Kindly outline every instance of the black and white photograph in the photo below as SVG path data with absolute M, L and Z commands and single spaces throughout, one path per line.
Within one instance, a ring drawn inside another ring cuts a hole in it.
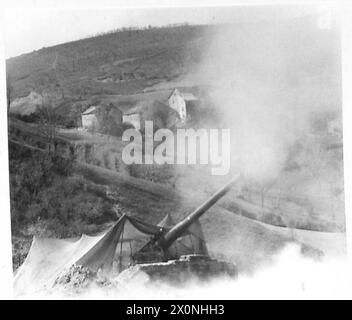
M 7 7 L 2 14 L 3 61 L 4 77 L 1 157 L 6 158 L 2 169 L 3 199 L 9 204 L 1 212 L 9 226 L 11 281 L 14 299 L 113 299 L 117 300 L 214 299 L 333 299 L 351 290 L 352 280 L 348 266 L 347 214 L 345 186 L 344 118 L 343 37 L 340 7 L 327 2 L 297 3 L 235 3 L 202 5 L 183 2 L 179 5 L 129 6 L 126 2 L 119 6 L 88 5 L 50 6 L 40 5 L 41 1 L 29 1 L 32 5 Z M 125 315 L 157 315 L 163 311 L 130 306 Z M 189 305 L 183 312 L 197 314 L 205 311 Z M 218 315 L 225 313 L 219 304 L 215 310 Z

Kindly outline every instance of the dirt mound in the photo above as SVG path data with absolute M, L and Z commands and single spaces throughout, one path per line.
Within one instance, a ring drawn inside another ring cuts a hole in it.
M 111 288 L 113 285 L 107 278 L 99 274 L 99 272 L 95 272 L 86 267 L 79 265 L 72 265 L 70 268 L 62 272 L 56 279 L 54 283 L 53 288 L 57 289 L 66 290 L 69 292 L 81 292 L 88 288 L 93 286 L 98 287 Z

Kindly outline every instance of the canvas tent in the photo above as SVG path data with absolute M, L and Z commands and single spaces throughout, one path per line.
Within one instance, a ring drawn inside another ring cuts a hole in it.
M 36 291 L 46 287 L 50 288 L 54 283 L 59 274 L 70 267 L 75 264 L 87 267 L 93 271 L 114 272 L 120 272 L 129 266 L 135 263 L 134 259 L 135 255 L 147 245 L 153 237 L 171 228 L 176 224 L 168 214 L 158 225 L 152 225 L 141 221 L 135 218 L 124 215 L 106 231 L 94 236 L 83 235 L 77 239 L 62 239 L 42 238 L 34 237 L 27 258 L 15 274 L 14 285 L 15 290 L 18 294 Z M 176 258 L 181 255 L 186 254 L 206 254 L 207 250 L 200 224 L 197 220 L 169 249 L 169 256 Z

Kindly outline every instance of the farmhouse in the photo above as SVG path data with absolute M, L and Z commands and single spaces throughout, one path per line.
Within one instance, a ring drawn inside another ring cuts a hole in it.
M 92 106 L 90 107 L 82 113 L 81 117 L 82 119 L 82 127 L 87 129 L 92 127 L 97 126 L 98 122 L 97 116 L 96 114 L 98 106 Z
M 26 115 L 30 115 L 38 110 L 39 107 L 43 105 L 43 97 L 39 94 L 33 91 L 31 91 L 28 95 L 20 97 L 11 102 L 10 107 L 10 113 L 17 114 L 24 116 Z
M 123 123 L 128 123 L 132 125 L 135 129 L 140 130 L 142 129 L 142 116 L 144 109 L 144 107 L 140 105 L 138 105 L 124 112 L 123 113 L 122 119 Z
M 122 111 L 111 103 L 108 105 L 105 104 L 101 105 L 91 106 L 81 114 L 82 127 L 88 130 L 88 128 L 100 131 L 110 131 L 114 128 L 114 130 L 119 127 L 122 128 Z
M 139 101 L 134 107 L 123 112 L 123 122 L 128 123 L 138 130 L 144 129 L 144 121 L 153 121 L 155 128 L 161 128 L 166 126 L 168 118 L 169 113 L 168 106 L 158 101 Z
M 168 99 L 168 103 L 169 107 L 177 112 L 182 122 L 185 122 L 188 116 L 189 116 L 195 112 L 194 108 L 195 108 L 194 102 L 198 100 L 191 92 L 183 92 L 181 93 L 178 89 L 174 89 Z
M 186 121 L 189 118 L 196 114 L 195 106 L 198 99 L 195 95 L 187 90 L 171 89 L 173 90 L 161 90 L 128 96 L 121 97 L 118 105 L 124 110 L 122 118 L 123 123 L 128 123 L 139 130 L 143 129 L 143 125 L 144 121 L 149 120 L 153 121 L 156 127 L 171 127 L 183 125 Z

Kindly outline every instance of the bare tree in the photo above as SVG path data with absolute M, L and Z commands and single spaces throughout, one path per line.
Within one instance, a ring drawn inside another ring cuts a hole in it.
M 48 143 L 48 149 L 49 153 L 55 153 L 56 147 L 56 138 L 57 134 L 56 123 L 56 115 L 54 103 L 52 99 L 49 94 L 42 93 L 42 105 L 38 111 L 39 117 L 38 126 L 40 134 L 44 136 Z

